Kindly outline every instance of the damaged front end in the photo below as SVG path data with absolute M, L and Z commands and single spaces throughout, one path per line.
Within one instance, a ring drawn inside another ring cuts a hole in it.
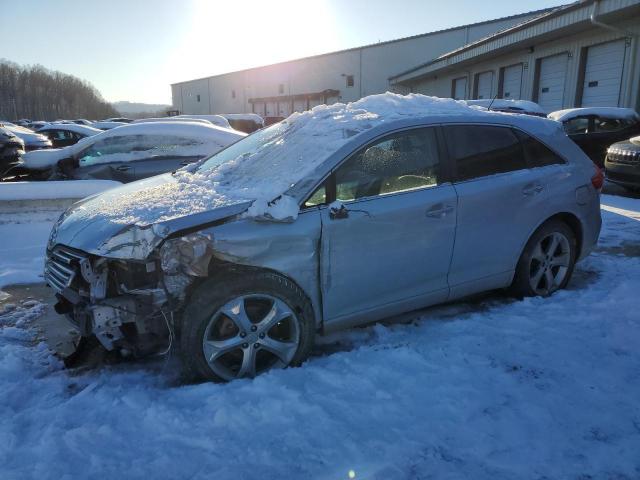
M 182 307 L 189 289 L 197 279 L 208 275 L 210 261 L 213 255 L 212 238 L 206 234 L 196 233 L 164 240 L 149 229 L 147 233 L 129 230 L 106 241 L 98 250 L 102 255 L 86 252 L 58 244 L 48 248 L 45 269 L 45 281 L 56 291 L 58 302 L 55 306 L 56 312 L 64 314 L 85 337 L 94 335 L 107 350 L 118 350 L 124 355 L 142 356 L 168 351 L 174 336 L 174 314 Z

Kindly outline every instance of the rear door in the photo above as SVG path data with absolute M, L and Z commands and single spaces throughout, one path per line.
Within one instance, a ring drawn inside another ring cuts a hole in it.
M 511 128 L 491 125 L 447 125 L 443 127 L 450 157 L 455 162 L 455 179 L 454 184 L 458 197 L 458 216 L 456 238 L 449 276 L 450 287 L 460 287 L 451 294 L 457 296 L 487 289 L 496 288 L 509 279 L 525 241 L 543 213 L 546 194 L 546 173 L 540 168 L 529 169 L 519 138 Z
M 349 318 L 374 319 L 366 312 L 391 314 L 445 300 L 448 295 L 447 273 L 453 247 L 456 218 L 456 192 L 449 181 L 439 154 L 437 131 L 435 127 L 408 130 L 384 137 L 369 144 L 338 167 L 329 180 L 329 203 L 334 196 L 344 206 L 344 210 L 322 208 L 321 275 L 324 315 L 328 322 Z

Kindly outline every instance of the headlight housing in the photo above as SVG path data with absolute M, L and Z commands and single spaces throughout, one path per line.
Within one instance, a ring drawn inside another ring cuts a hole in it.
M 168 275 L 175 275 L 181 273 L 185 273 L 191 276 L 203 277 L 208 276 L 208 271 L 209 263 L 213 255 L 212 238 L 208 235 L 199 233 L 195 233 L 165 241 L 160 250 L 160 261 L 162 270 Z

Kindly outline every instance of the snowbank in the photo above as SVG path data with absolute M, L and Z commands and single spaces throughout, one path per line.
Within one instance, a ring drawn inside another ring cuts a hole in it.
M 423 117 L 429 115 L 460 115 L 466 118 L 491 115 L 504 115 L 467 106 L 464 102 L 415 94 L 405 96 L 387 93 L 368 97 L 353 103 L 316 106 L 310 111 L 295 113 L 282 122 L 257 132 L 209 159 L 196 170 L 192 168 L 179 171 L 173 176 L 174 180 L 141 188 L 118 199 L 104 199 L 102 208 L 96 208 L 91 211 L 116 223 L 145 225 L 232 204 L 254 201 L 250 214 L 254 216 L 267 215 L 277 219 L 296 218 L 298 211 L 297 203 L 285 195 L 289 189 L 312 172 L 334 152 L 358 135 L 381 123 L 409 117 Z M 530 117 L 533 124 L 556 128 L 552 121 Z M 87 210 L 86 215 L 94 214 Z
M 636 119 L 640 118 L 637 112 L 630 108 L 608 107 L 586 107 L 582 108 L 574 108 L 561 110 L 553 112 L 548 115 L 548 118 L 561 122 L 565 122 L 576 117 L 588 115 L 597 115 L 611 118 L 632 119 Z
M 515 300 L 499 297 L 435 308 L 407 318 L 408 323 L 355 329 L 321 340 L 313 357 L 300 368 L 271 372 L 253 380 L 239 380 L 227 385 L 211 384 L 175 386 L 172 363 L 128 363 L 78 375 L 69 374 L 37 339 L 32 324 L 42 306 L 20 306 L 0 316 L 0 457 L 0 476 L 7 479 L 116 478 L 149 479 L 182 478 L 347 479 L 351 470 L 356 479 L 398 479 L 421 478 L 490 480 L 507 479 L 636 479 L 640 470 L 639 354 L 640 334 L 640 257 L 621 255 L 617 247 L 640 244 L 639 222 L 605 211 L 601 248 L 578 267 L 569 289 L 546 299 Z M 640 212 L 640 200 L 628 201 L 635 212 Z
M 106 190 L 121 185 L 120 182 L 108 180 L 70 180 L 68 181 L 47 181 L 25 182 L 8 182 L 0 183 L 0 201 L 33 200 L 58 199 L 80 199 Z

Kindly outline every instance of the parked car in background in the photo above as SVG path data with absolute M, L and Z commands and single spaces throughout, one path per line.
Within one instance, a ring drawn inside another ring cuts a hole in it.
M 248 113 L 246 114 L 223 114 L 222 116 L 227 119 L 232 128 L 248 133 L 251 133 L 265 127 L 264 120 L 260 115 L 253 113 Z
M 18 160 L 20 155 L 25 154 L 25 148 L 23 140 L 17 136 L 12 132 L 4 127 L 0 127 L 0 180 L 7 173 Z
M 196 114 L 192 115 L 188 115 L 182 114 L 184 115 L 178 115 L 170 118 L 177 119 L 183 118 L 186 119 L 195 119 L 206 120 L 210 122 L 214 125 L 224 128 L 232 128 L 228 120 L 224 116 L 218 115 L 201 114 L 201 115 Z
M 37 131 L 41 128 L 47 125 L 49 125 L 49 122 L 41 121 L 34 121 L 30 123 L 26 126 L 32 130 Z
M 607 180 L 620 185 L 631 191 L 636 192 L 640 191 L 640 136 L 624 141 L 615 143 L 608 148 L 607 155 L 605 161 L 605 170 Z
M 101 122 L 109 122 L 128 123 L 132 123 L 133 121 L 132 119 L 124 117 L 112 117 L 114 118 L 104 119 L 106 120 L 101 120 Z
M 151 117 L 149 118 L 143 118 L 134 120 L 132 123 L 136 124 L 141 123 L 155 123 L 159 122 L 163 123 L 168 122 L 172 122 L 176 123 L 178 122 L 195 123 L 199 123 L 209 125 L 213 125 L 209 120 L 203 119 L 192 118 L 184 117 Z M 221 128 L 227 128 L 226 126 Z
M 0 123 L 0 127 L 4 127 L 23 140 L 27 152 L 32 150 L 47 149 L 52 147 L 51 141 L 45 136 L 35 132 L 25 127 L 18 126 L 11 123 Z
M 85 138 L 74 145 L 65 148 L 27 153 L 22 158 L 22 166 L 33 174 L 33 178 L 108 179 L 124 183 L 175 170 L 215 153 L 245 136 L 246 134 L 199 123 L 166 122 L 147 124 L 130 124 Z
M 545 111 L 536 103 L 531 101 L 523 100 L 497 99 L 479 99 L 477 100 L 465 100 L 463 101 L 469 105 L 474 105 L 486 108 L 495 111 L 524 114 L 542 117 L 546 117 L 547 115 Z
M 199 379 L 230 380 L 301 363 L 310 353 L 315 335 L 383 318 L 487 290 L 510 287 L 520 296 L 547 296 L 568 285 L 575 263 L 594 249 L 601 226 L 599 192 L 604 177 L 554 121 L 522 115 L 507 115 L 473 109 L 451 99 L 388 94 L 367 97 L 353 104 L 325 106 L 319 113 L 306 112 L 255 133 L 190 168 L 110 190 L 76 204 L 59 219 L 48 242 L 45 280 L 57 294 L 56 310 L 78 325 L 84 336 L 95 335 L 105 348 L 145 354 L 165 351 L 176 333 L 187 376 Z
M 73 123 L 83 125 L 91 126 L 94 123 L 86 119 L 77 119 L 72 121 Z
M 640 116 L 634 109 L 613 107 L 590 107 L 588 108 L 577 108 L 562 110 L 550 113 L 548 117 L 562 123 L 566 133 L 591 159 L 598 167 L 603 168 L 608 147 L 614 143 L 625 140 L 640 134 Z
M 103 131 L 89 126 L 74 123 L 68 124 L 59 124 L 53 123 L 45 126 L 38 130 L 38 134 L 46 135 L 52 143 L 54 148 L 59 148 L 73 145 L 82 139 L 88 137 L 102 133 Z
M 102 130 L 109 130 L 118 127 L 126 125 L 127 125 L 131 122 L 106 121 L 99 121 L 92 123 L 91 127 L 96 128 Z

